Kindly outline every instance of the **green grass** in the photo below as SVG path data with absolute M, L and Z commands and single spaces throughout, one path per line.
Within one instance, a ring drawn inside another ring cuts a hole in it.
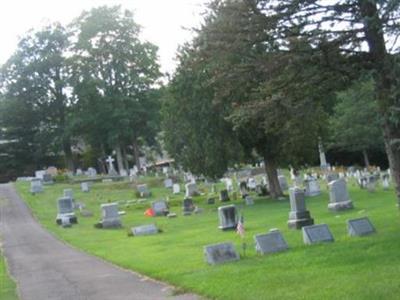
M 43 194 L 33 196 L 29 194 L 29 184 L 22 182 L 16 183 L 17 188 L 40 222 L 49 230 L 65 241 L 94 255 L 101 257 L 118 265 L 170 283 L 186 291 L 191 291 L 214 299 L 398 299 L 400 291 L 400 223 L 393 190 L 387 191 L 380 190 L 372 194 L 360 189 L 353 184 L 349 184 L 350 194 L 356 209 L 347 212 L 333 213 L 327 211 L 328 195 L 325 189 L 321 196 L 307 199 L 307 205 L 316 224 L 327 223 L 335 238 L 335 243 L 307 246 L 303 244 L 301 231 L 287 229 L 289 201 L 276 201 L 265 198 L 256 198 L 256 205 L 244 208 L 240 200 L 232 201 L 242 208 L 245 218 L 247 251 L 240 261 L 217 266 L 209 266 L 204 262 L 203 245 L 229 241 L 233 242 L 237 249 L 241 249 L 241 238 L 233 231 L 223 232 L 218 229 L 217 205 L 205 205 L 205 197 L 195 197 L 196 203 L 205 209 L 204 213 L 186 217 L 181 215 L 181 201 L 184 196 L 174 196 L 164 188 L 156 187 L 162 180 L 152 179 L 150 186 L 155 198 L 167 195 L 170 197 L 171 210 L 178 213 L 178 219 L 168 219 L 163 217 L 147 218 L 142 214 L 149 204 L 134 205 L 120 208 L 128 213 L 122 217 L 124 228 L 115 230 L 94 229 L 93 224 L 100 219 L 100 204 L 110 201 L 135 199 L 135 189 L 127 183 L 102 183 L 94 184 L 90 193 L 81 193 L 79 185 L 59 184 L 46 188 Z M 73 187 L 77 200 L 84 203 L 95 215 L 90 218 L 79 217 L 79 224 L 67 229 L 55 226 L 56 200 L 66 187 Z M 272 228 L 280 228 L 290 247 L 289 251 L 260 257 L 254 250 L 253 234 L 266 232 Z M 347 236 L 346 219 L 368 216 L 376 227 L 378 234 L 360 238 L 351 238 Z M 162 229 L 163 233 L 155 236 L 137 237 L 127 237 L 129 227 L 153 222 Z
M 9 274 L 8 275 L 7 266 L 4 257 L 3 258 L 2 254 L 0 250 L 0 299 L 5 300 L 14 300 L 18 299 L 16 292 L 16 287 L 15 283 L 11 278 Z

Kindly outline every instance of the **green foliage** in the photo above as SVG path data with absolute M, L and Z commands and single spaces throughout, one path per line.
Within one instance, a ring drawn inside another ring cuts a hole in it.
M 158 96 L 154 88 L 160 75 L 157 59 L 157 49 L 154 45 L 139 40 L 140 27 L 135 23 L 131 11 L 122 11 L 120 7 L 109 7 L 103 6 L 83 13 L 74 23 L 72 27 L 77 39 L 73 46 L 74 54 L 71 59 L 73 68 L 72 81 L 76 97 L 74 126 L 76 134 L 83 137 L 95 148 L 103 144 L 113 145 L 118 144 L 128 144 L 141 138 L 150 144 L 155 143 L 155 138 L 158 128 L 159 112 Z
M 357 151 L 383 149 L 383 139 L 381 131 L 381 125 L 378 113 L 378 108 L 374 98 L 374 91 L 373 80 L 361 80 L 353 84 L 350 88 L 345 91 L 338 93 L 338 101 L 334 108 L 334 114 L 331 118 L 331 123 L 333 134 L 333 145 L 349 151 Z
M 211 299 L 372 299 L 397 299 L 400 289 L 398 283 L 400 241 L 397 237 L 400 224 L 397 212 L 393 210 L 393 191 L 384 191 L 379 188 L 375 194 L 359 189 L 355 182 L 349 182 L 349 193 L 357 209 L 345 212 L 332 213 L 327 210 L 328 191 L 324 188 L 321 196 L 307 199 L 307 206 L 317 224 L 327 223 L 335 238 L 335 243 L 308 246 L 303 244 L 301 231 L 287 229 L 288 199 L 281 201 L 258 197 L 253 194 L 255 206 L 243 206 L 246 232 L 244 240 L 247 244 L 246 256 L 241 252 L 242 240 L 236 232 L 218 230 L 217 204 L 207 205 L 205 196 L 194 196 L 194 203 L 203 208 L 204 213 L 186 217 L 180 216 L 183 195 L 172 195 L 170 191 L 159 186 L 151 190 L 154 195 L 148 200 L 170 197 L 170 209 L 179 215 L 174 220 L 163 217 L 149 218 L 142 214 L 151 204 L 133 204 L 127 207 L 121 204 L 119 208 L 127 212 L 122 218 L 123 228 L 116 230 L 100 230 L 92 227 L 101 217 L 100 204 L 109 201 L 128 200 L 134 198 L 134 191 L 128 184 L 112 183 L 94 183 L 90 193 L 82 193 L 78 185 L 56 185 L 47 187 L 44 193 L 39 196 L 30 196 L 28 183 L 18 182 L 16 187 L 43 226 L 68 243 L 86 252 L 100 257 L 117 265 L 172 284 L 186 291 L 197 293 Z M 66 230 L 54 223 L 57 208 L 54 201 L 64 188 L 73 188 L 75 197 L 95 214 L 90 218 L 79 217 L 79 224 Z M 253 236 L 267 231 L 272 228 L 279 228 L 291 248 L 286 252 L 262 256 L 255 252 Z M 204 260 L 203 246 L 227 241 L 231 241 L 242 256 L 240 261 L 216 266 L 208 266 Z M 367 214 L 377 230 L 376 234 L 360 238 L 349 237 L 346 230 L 346 220 L 360 217 Z M 164 232 L 158 235 L 142 237 L 127 237 L 126 230 L 131 227 L 154 222 Z M 240 206 L 243 201 L 231 201 Z
M 12 167 L 19 168 L 22 164 L 32 163 L 38 165 L 43 162 L 44 158 L 49 155 L 56 156 L 69 140 L 70 136 L 66 122 L 68 115 L 68 99 L 66 92 L 67 67 L 64 55 L 69 44 L 67 31 L 60 25 L 56 24 L 35 32 L 30 32 L 19 42 L 17 51 L 2 67 L 0 73 L 0 84 L 3 94 L 0 109 L 0 126 L 3 131 L 3 139 L 11 142 L 6 145 L 8 154 L 13 162 Z

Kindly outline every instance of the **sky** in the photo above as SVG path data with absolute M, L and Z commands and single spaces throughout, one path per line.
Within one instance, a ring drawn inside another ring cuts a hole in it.
M 159 61 L 163 72 L 173 72 L 176 65 L 175 54 L 178 46 L 191 39 L 192 33 L 189 29 L 199 25 L 202 18 L 201 14 L 204 10 L 204 4 L 207 0 L 0 0 L 0 66 L 8 59 L 16 49 L 19 38 L 31 29 L 37 30 L 50 23 L 58 21 L 65 25 L 80 15 L 83 10 L 88 10 L 93 7 L 104 5 L 120 5 L 124 8 L 134 11 L 135 21 L 143 27 L 142 34 L 143 39 L 153 43 L 159 47 Z

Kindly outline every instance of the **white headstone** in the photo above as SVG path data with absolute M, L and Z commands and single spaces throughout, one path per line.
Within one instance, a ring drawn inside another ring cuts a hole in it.
M 179 194 L 180 192 L 180 185 L 176 183 L 174 183 L 172 189 L 173 187 L 173 194 Z

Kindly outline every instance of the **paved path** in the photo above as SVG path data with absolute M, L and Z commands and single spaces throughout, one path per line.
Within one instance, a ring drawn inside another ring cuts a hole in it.
M 144 300 L 149 299 L 154 300 L 161 299 L 192 300 L 198 297 L 188 294 L 176 296 L 171 296 L 172 287 L 148 279 L 132 272 L 124 270 L 73 248 L 60 241 L 40 226 L 34 219 L 25 204 L 19 197 L 11 184 L 1 184 L 0 189 L 0 230 L 2 246 L 11 274 L 17 282 L 19 297 L 23 300 L 44 300 L 49 299 L 72 300 L 85 299 L 108 300 L 126 300 L 133 299 Z

